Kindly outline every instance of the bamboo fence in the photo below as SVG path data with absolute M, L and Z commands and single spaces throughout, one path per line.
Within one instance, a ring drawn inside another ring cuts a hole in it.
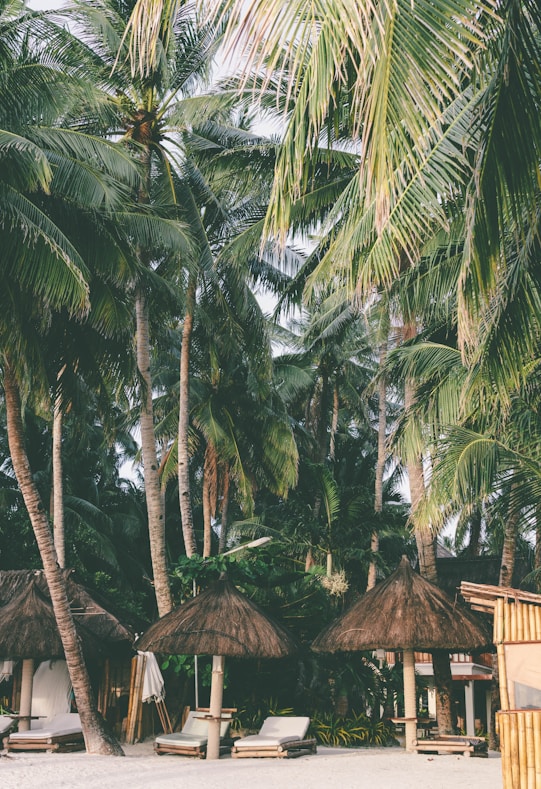
M 541 606 L 531 601 L 524 601 L 507 597 L 499 597 L 494 602 L 494 641 L 496 645 L 498 658 L 501 709 L 496 717 L 500 740 L 504 789 L 541 789 L 541 709 L 511 709 L 507 673 L 505 645 L 513 643 L 541 643 Z

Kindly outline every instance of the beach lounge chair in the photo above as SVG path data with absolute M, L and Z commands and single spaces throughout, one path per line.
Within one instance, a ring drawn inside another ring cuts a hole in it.
M 195 756 L 201 758 L 205 756 L 207 744 L 209 715 L 208 710 L 197 709 L 190 711 L 181 731 L 157 736 L 154 743 L 154 750 L 159 755 L 167 753 L 180 755 Z M 227 735 L 234 710 L 222 711 L 222 717 L 220 725 L 220 735 L 222 742 Z
M 305 739 L 311 719 L 307 717 L 293 717 L 281 716 L 266 718 L 258 734 L 246 736 L 235 741 L 230 755 L 234 758 L 253 757 L 278 757 L 285 758 L 299 756 L 308 753 L 316 753 L 316 739 Z
M 467 757 L 473 756 L 488 757 L 488 745 L 485 738 L 465 735 L 439 735 L 438 737 L 432 738 L 417 739 L 413 743 L 414 752 L 421 753 L 437 754 L 440 753 L 452 753 L 461 754 Z
M 4 746 L 8 751 L 19 750 L 35 750 L 53 752 L 81 750 L 85 748 L 80 719 L 78 713 L 62 713 L 37 723 L 38 728 L 33 728 L 28 731 L 11 733 L 4 741 Z

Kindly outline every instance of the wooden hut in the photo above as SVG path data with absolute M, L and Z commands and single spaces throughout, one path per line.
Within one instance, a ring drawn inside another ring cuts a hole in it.
M 474 610 L 492 613 L 494 617 L 494 627 L 493 636 L 497 651 L 501 710 L 496 715 L 496 722 L 500 740 L 504 789 L 541 789 L 541 595 L 510 588 L 462 582 L 461 594 Z

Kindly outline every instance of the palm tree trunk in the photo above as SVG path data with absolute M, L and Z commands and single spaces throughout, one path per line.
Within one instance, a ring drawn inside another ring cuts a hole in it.
M 534 566 L 534 570 L 538 570 L 535 580 L 538 594 L 541 590 L 541 507 L 537 507 L 535 513 L 535 543 Z
M 335 381 L 333 392 L 333 403 L 329 444 L 329 457 L 332 462 L 335 458 L 335 445 L 339 419 L 339 408 L 340 404 L 339 397 L 339 390 L 338 381 Z
M 94 754 L 113 755 L 124 755 L 117 741 L 107 733 L 98 712 L 69 604 L 63 574 L 59 566 L 46 512 L 33 479 L 24 443 L 20 395 L 16 377 L 7 358 L 4 365 L 4 388 L 9 448 L 15 474 L 29 515 L 42 561 L 51 599 L 81 721 L 87 751 Z
M 512 512 L 506 521 L 499 578 L 499 585 L 503 587 L 511 587 L 516 557 L 516 547 L 518 528 L 518 516 Z M 494 750 L 499 750 L 499 738 L 496 732 L 496 712 L 500 709 L 501 705 L 499 686 L 499 669 L 497 656 L 493 654 L 492 659 L 491 704 L 491 717 L 490 726 L 489 747 Z
M 387 428 L 386 417 L 386 399 L 387 389 L 385 376 L 381 373 L 378 386 L 378 441 L 377 460 L 375 476 L 374 509 L 375 514 L 381 514 L 383 507 L 383 479 L 386 456 L 386 432 Z M 371 536 L 370 552 L 372 556 L 369 567 L 367 583 L 367 591 L 373 588 L 376 583 L 376 573 L 377 569 L 376 556 L 379 550 L 379 534 L 375 528 Z M 387 342 L 381 344 L 380 353 L 380 371 L 383 367 L 387 352 Z
M 513 511 L 506 520 L 499 578 L 499 585 L 503 587 L 511 587 L 513 578 L 516 558 L 516 549 L 518 529 L 518 517 Z
M 407 464 L 407 469 L 410 487 L 411 509 L 411 517 L 414 525 L 420 573 L 423 577 L 434 584 L 438 583 L 436 559 L 436 539 L 429 528 L 421 526 L 416 522 L 416 513 L 424 495 L 425 487 L 423 464 L 422 457 L 410 459 Z M 433 658 L 434 681 L 436 690 L 438 726 L 442 726 L 442 731 L 452 730 L 453 718 L 451 693 L 449 684 L 451 672 L 449 654 L 442 653 Z M 415 391 L 414 382 L 408 378 L 405 383 L 404 406 L 406 414 L 410 412 L 415 401 Z M 404 339 L 409 339 L 416 335 L 415 323 L 411 322 L 404 327 Z
M 59 565 L 62 569 L 66 566 L 65 547 L 64 513 L 63 490 L 62 434 L 63 430 L 63 414 L 61 397 L 59 393 L 55 399 L 53 415 L 52 460 L 53 492 L 53 506 L 52 510 L 54 543 Z
M 432 655 L 432 661 L 434 673 L 436 693 L 436 716 L 438 724 L 438 730 L 440 734 L 454 734 L 456 721 L 453 714 L 452 695 L 452 677 L 449 653 L 443 650 L 435 650 Z
M 173 605 L 169 583 L 166 555 L 165 526 L 165 515 L 159 475 L 154 424 L 149 331 L 148 311 L 145 297 L 141 289 L 137 292 L 136 305 L 137 343 L 137 364 L 142 381 L 141 392 L 141 412 L 140 417 L 141 443 L 151 556 L 154 586 L 159 616 L 163 616 L 171 610 Z
M 203 513 L 204 534 L 203 541 L 203 558 L 210 557 L 212 552 L 212 510 L 211 501 L 210 478 L 211 473 L 208 461 L 208 444 L 207 449 L 203 473 L 202 497 Z
M 411 503 L 411 518 L 414 525 L 418 554 L 420 574 L 432 583 L 437 583 L 436 554 L 436 540 L 431 531 L 428 527 L 419 526 L 416 520 L 416 513 L 423 497 L 425 492 L 423 462 L 421 457 L 408 459 L 407 470 L 409 482 Z M 405 383 L 404 407 L 406 414 L 411 410 L 415 401 L 415 388 L 412 380 L 408 379 Z M 405 339 L 409 339 L 414 328 L 406 325 L 404 335 Z
M 188 441 L 189 419 L 189 383 L 190 349 L 195 307 L 196 285 L 196 275 L 190 275 L 186 295 L 186 308 L 183 329 L 180 359 L 179 423 L 178 428 L 178 476 L 179 500 L 183 535 L 186 554 L 189 557 L 197 553 L 197 545 L 194 531 L 189 472 L 189 454 Z
M 219 554 L 224 553 L 227 545 L 227 536 L 228 518 L 229 502 L 230 474 L 229 463 L 226 463 L 224 468 L 222 488 L 221 522 L 219 542 Z

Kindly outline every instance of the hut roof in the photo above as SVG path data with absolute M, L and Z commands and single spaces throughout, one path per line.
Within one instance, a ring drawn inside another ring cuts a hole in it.
M 0 654 L 10 659 L 22 659 L 29 658 L 40 660 L 64 656 L 64 652 L 51 602 L 43 594 L 34 578 L 29 583 L 22 587 L 1 610 L 0 629 Z M 95 657 L 101 650 L 101 641 L 82 624 L 76 623 L 77 632 L 82 642 L 83 650 L 87 656 Z
M 243 657 L 281 658 L 296 651 L 296 643 L 287 630 L 277 623 L 244 595 L 228 580 L 220 579 L 203 592 L 166 615 L 152 625 L 136 642 L 136 649 L 171 654 L 204 654 Z
M 19 589 L 19 591 L 1 610 L 0 645 L 0 655 L 13 659 L 33 658 L 40 660 L 62 656 L 63 650 L 51 603 L 45 599 L 34 581 Z
M 115 616 L 100 605 L 81 585 L 74 581 L 71 570 L 64 570 L 68 598 L 73 616 L 83 641 L 83 646 L 89 647 L 92 642 L 95 646 L 99 641 L 104 651 L 133 644 L 134 636 Z M 48 586 L 43 570 L 16 570 L 12 571 L 2 570 L 0 574 L 0 606 L 2 606 L 2 622 L 6 614 L 7 605 L 20 598 L 25 590 L 31 590 L 37 601 L 36 605 L 41 607 L 45 603 L 52 610 Z M 0 656 L 7 654 L 0 648 Z M 45 657 L 53 657 L 50 653 Z M 62 650 L 58 654 L 64 654 Z
M 465 652 L 476 650 L 492 645 L 491 633 L 483 621 L 464 606 L 454 601 L 440 589 L 413 571 L 407 557 L 403 557 L 395 572 L 368 592 L 337 620 L 329 625 L 313 642 L 312 648 L 318 651 L 358 651 L 382 648 L 390 650 L 415 649 L 428 652 L 438 649 Z

